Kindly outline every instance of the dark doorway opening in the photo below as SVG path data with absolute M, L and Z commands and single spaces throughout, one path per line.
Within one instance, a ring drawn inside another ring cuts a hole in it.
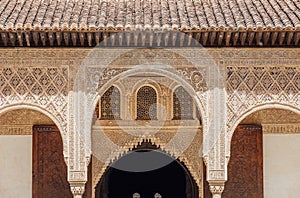
M 184 198 L 199 198 L 197 186 L 184 164 L 168 155 L 160 149 L 154 147 L 148 143 L 144 142 L 137 148 L 125 155 L 115 162 L 108 168 L 97 185 L 95 192 L 96 193 L 95 198 L 132 198 L 134 193 L 139 193 L 141 198 L 153 198 L 156 193 L 160 194 L 164 198 L 173 198 L 177 197 Z M 148 144 L 151 148 L 145 148 L 144 144 Z

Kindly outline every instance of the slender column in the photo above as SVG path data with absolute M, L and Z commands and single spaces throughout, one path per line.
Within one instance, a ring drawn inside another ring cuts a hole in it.
M 70 186 L 72 194 L 73 194 L 73 198 L 82 198 L 83 193 L 84 195 L 85 187 L 85 182 L 70 182 Z
M 213 182 L 209 182 L 210 190 L 212 194 L 213 198 L 221 198 L 222 193 L 224 189 L 224 183 L 226 182 L 222 181 L 218 181 L 220 182 L 211 181 Z

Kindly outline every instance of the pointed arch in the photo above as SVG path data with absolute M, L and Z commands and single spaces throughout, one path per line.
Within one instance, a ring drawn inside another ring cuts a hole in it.
M 55 117 L 52 113 L 48 112 L 47 110 L 40 107 L 36 105 L 28 104 L 15 104 L 13 105 L 7 106 L 3 108 L 0 109 L 0 116 L 4 113 L 8 112 L 9 111 L 21 109 L 28 109 L 36 111 L 45 115 L 51 119 L 58 128 L 60 132 L 61 137 L 63 142 L 63 153 L 66 165 L 68 163 L 67 161 L 69 156 L 68 137 L 67 130 L 67 126 L 63 125 L 61 121 Z
M 95 188 L 96 198 L 104 196 L 109 192 L 109 186 L 103 184 L 109 182 L 109 178 L 115 170 L 127 173 L 141 174 L 153 171 L 156 172 L 161 169 L 165 172 L 167 167 L 176 165 L 178 167 L 175 175 L 180 174 L 184 174 L 185 176 L 184 180 L 179 185 L 183 182 L 187 184 L 184 188 L 187 198 L 195 198 L 199 196 L 199 183 L 195 179 L 193 175 L 194 172 L 190 170 L 191 166 L 190 165 L 185 157 L 180 157 L 176 158 L 172 153 L 164 149 L 163 143 L 159 139 L 155 138 L 153 140 L 149 139 L 138 138 L 131 143 L 129 148 L 124 148 L 123 152 L 116 157 L 103 167 L 101 173 L 97 179 L 98 183 L 95 184 Z M 154 164 L 149 162 L 155 158 L 156 159 Z M 131 162 L 132 167 L 125 167 Z M 130 182 L 130 178 L 125 177 L 126 181 Z M 145 179 L 142 181 L 135 181 L 137 182 L 141 182 L 149 180 Z M 168 181 L 164 183 L 168 186 Z M 175 179 L 175 183 L 179 181 Z M 150 163 L 143 163 L 146 161 Z M 168 178 L 167 176 L 162 178 Z M 134 184 L 129 186 L 135 186 Z M 174 190 L 172 187 L 172 193 Z M 133 142 L 135 144 L 132 146 Z M 181 173 L 177 172 L 180 171 Z
M 254 106 L 256 107 L 251 108 L 246 111 L 238 118 L 236 120 L 231 126 L 228 130 L 226 143 L 227 147 L 226 151 L 226 155 L 228 158 L 229 160 L 230 154 L 230 148 L 231 142 L 234 132 L 237 127 L 241 122 L 243 120 L 248 116 L 260 110 L 269 109 L 273 108 L 286 110 L 291 111 L 300 115 L 300 109 L 294 106 L 289 105 L 285 104 L 277 103 L 268 103 L 270 104 L 265 104 Z

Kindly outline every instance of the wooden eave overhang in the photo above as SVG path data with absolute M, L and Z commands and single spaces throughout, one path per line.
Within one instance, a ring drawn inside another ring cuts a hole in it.
M 93 47 L 100 43 L 104 46 L 139 46 L 143 47 L 188 46 L 200 45 L 214 47 L 298 47 L 300 42 L 300 0 L 268 0 L 243 1 L 235 0 L 139 0 L 23 0 L 0 0 L 0 47 L 7 47 L 15 46 L 22 47 L 45 47 L 49 46 L 70 47 Z

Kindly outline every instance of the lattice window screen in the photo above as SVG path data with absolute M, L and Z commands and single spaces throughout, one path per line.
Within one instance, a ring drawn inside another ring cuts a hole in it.
M 140 120 L 144 120 L 157 119 L 157 96 L 156 92 L 153 88 L 148 86 L 143 86 L 145 87 L 140 88 L 137 94 L 137 119 Z
M 112 86 L 105 92 L 101 98 L 101 115 L 100 119 L 105 120 L 109 120 L 120 119 L 120 92 L 118 88 L 113 86 Z
M 194 115 L 193 108 L 193 100 L 192 98 L 186 90 L 182 87 L 177 87 L 173 94 L 173 119 L 176 120 L 186 119 L 187 120 L 193 119 L 193 113 Z

